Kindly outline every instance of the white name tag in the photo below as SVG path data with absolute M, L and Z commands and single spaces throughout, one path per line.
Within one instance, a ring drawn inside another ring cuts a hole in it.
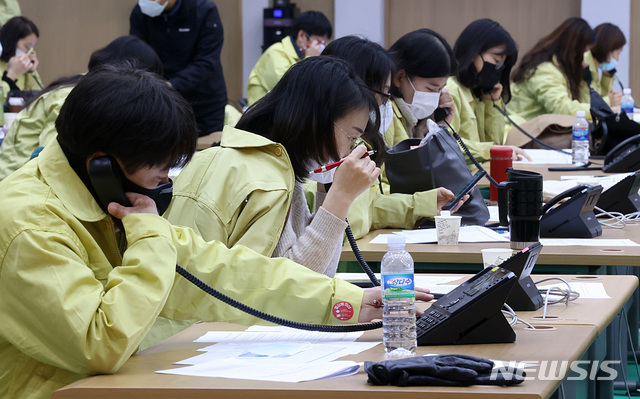
M 179 28 L 178 31 L 181 32 L 190 32 L 190 28 Z

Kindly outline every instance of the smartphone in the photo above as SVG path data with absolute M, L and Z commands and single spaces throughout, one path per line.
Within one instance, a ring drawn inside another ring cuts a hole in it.
M 479 170 L 467 183 L 455 196 L 454 199 L 446 203 L 442 208 L 442 210 L 449 210 L 453 208 L 461 201 L 463 197 L 471 192 L 480 179 L 482 179 L 487 174 L 485 170 Z

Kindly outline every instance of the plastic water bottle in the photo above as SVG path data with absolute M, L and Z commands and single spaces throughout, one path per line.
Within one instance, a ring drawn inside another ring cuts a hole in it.
M 589 163 L 589 125 L 585 118 L 585 111 L 576 111 L 577 118 L 572 127 L 572 163 L 577 165 Z
M 623 91 L 623 95 L 621 101 L 621 111 L 625 113 L 630 120 L 633 120 L 634 116 L 634 100 L 631 94 L 631 89 L 626 87 Z
M 405 238 L 395 235 L 387 239 L 389 249 L 382 259 L 381 268 L 381 275 L 383 294 L 383 342 L 386 352 L 393 356 L 411 356 L 415 353 L 416 345 L 416 316 L 414 282 L 414 262 L 411 256 L 405 249 Z

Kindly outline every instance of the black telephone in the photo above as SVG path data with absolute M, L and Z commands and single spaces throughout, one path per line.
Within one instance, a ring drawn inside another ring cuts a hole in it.
M 634 172 L 640 168 L 640 134 L 638 134 L 625 140 L 610 150 L 606 156 L 602 170 L 607 173 L 617 173 Z
M 599 208 L 609 212 L 619 212 L 623 214 L 627 214 L 640 211 L 640 196 L 638 192 L 640 188 L 640 170 L 626 177 L 602 193 L 596 205 Z
M 123 173 L 115 159 L 109 155 L 95 158 L 90 161 L 88 170 L 91 183 L 105 209 L 110 202 L 116 202 L 126 206 L 132 206 L 125 194 L 123 187 Z
M 500 310 L 517 280 L 515 273 L 497 266 L 492 268 L 486 268 L 435 302 L 417 322 L 417 339 L 418 345 L 474 344 L 487 343 L 507 343 L 515 341 L 515 333 Z
M 583 184 L 564 191 L 545 204 L 542 210 L 543 215 L 540 221 L 540 237 L 581 238 L 593 238 L 602 234 L 602 229 L 593 211 L 601 195 L 603 188 L 599 185 L 594 186 Z M 569 199 L 560 205 L 553 208 L 556 204 L 567 198 Z
M 467 182 L 463 188 L 456 193 L 454 198 L 450 201 L 443 205 L 442 210 L 449 210 L 455 207 L 462 199 L 466 195 L 471 193 L 480 179 L 481 179 L 488 174 L 485 170 L 480 170 L 474 174 L 471 179 Z
M 436 108 L 433 114 L 433 118 L 435 122 L 440 122 L 445 120 L 448 115 L 449 117 L 450 112 L 448 108 Z

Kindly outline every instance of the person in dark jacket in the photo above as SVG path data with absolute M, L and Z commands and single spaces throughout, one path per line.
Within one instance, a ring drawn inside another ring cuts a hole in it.
M 227 93 L 220 58 L 224 38 L 223 28 L 217 7 L 212 0 L 139 0 L 130 16 L 130 34 L 141 38 L 155 50 L 164 64 L 165 76 L 176 90 L 190 102 L 195 114 L 200 136 L 223 130 L 224 110 L 227 103 Z

